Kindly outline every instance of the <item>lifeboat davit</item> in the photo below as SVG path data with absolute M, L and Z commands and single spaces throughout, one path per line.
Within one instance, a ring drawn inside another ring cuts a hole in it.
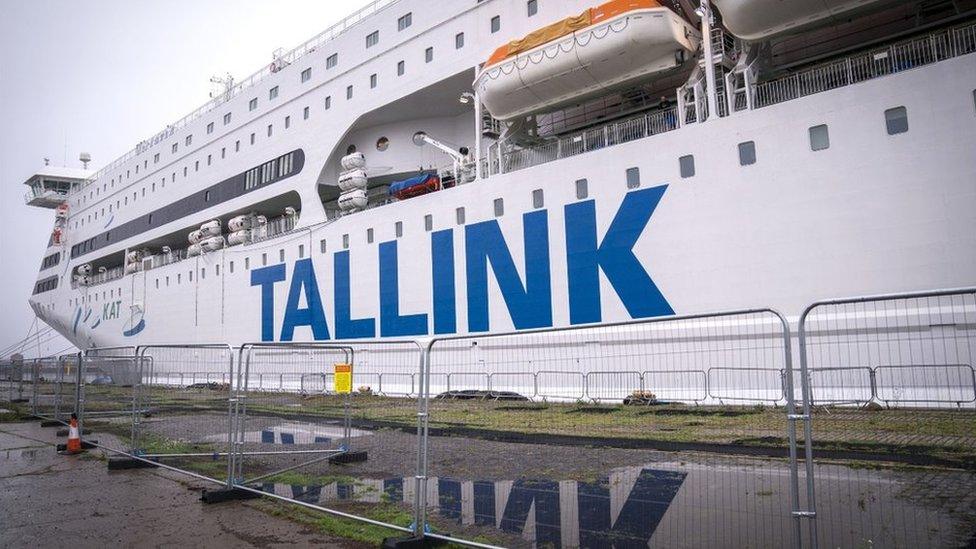
M 869 9 L 893 2 L 895 0 L 794 0 L 787 2 L 780 0 L 713 0 L 714 5 L 721 12 L 723 24 L 730 33 L 746 41 L 760 41 L 774 36 L 791 33 L 817 25 L 825 25 L 844 20 L 856 11 Z
M 638 81 L 671 71 L 683 65 L 700 46 L 700 32 L 678 14 L 654 0 L 614 0 L 538 30 L 497 49 L 487 61 L 473 84 L 481 99 L 493 117 L 504 120 L 552 110 L 566 104 L 605 94 Z

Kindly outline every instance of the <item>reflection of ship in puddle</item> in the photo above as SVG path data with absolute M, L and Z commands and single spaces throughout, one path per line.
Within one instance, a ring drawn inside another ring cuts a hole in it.
M 447 478 L 431 478 L 428 484 L 428 503 L 442 517 L 462 524 L 489 527 L 520 536 L 535 545 L 557 547 L 605 547 L 646 546 L 685 479 L 688 473 L 639 467 L 617 470 L 600 480 L 592 482 L 540 480 L 466 481 Z M 365 479 L 307 487 L 278 484 L 264 484 L 262 490 L 309 503 L 325 503 L 344 500 L 363 502 L 412 502 L 416 484 L 414 477 L 381 479 Z
M 249 430 L 244 433 L 244 441 L 250 443 L 280 444 L 288 445 L 326 444 L 340 441 L 343 437 L 343 425 L 332 425 L 328 424 L 311 426 L 307 424 L 295 423 L 273 423 L 254 430 Z M 352 438 L 371 435 L 371 431 L 351 428 L 349 436 Z M 208 438 L 214 441 L 226 439 L 226 435 L 215 435 Z

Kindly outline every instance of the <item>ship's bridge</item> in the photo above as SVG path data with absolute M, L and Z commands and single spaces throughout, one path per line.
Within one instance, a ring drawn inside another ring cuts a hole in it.
M 27 205 L 48 208 L 56 208 L 65 201 L 67 195 L 80 187 L 85 180 L 89 178 L 92 172 L 86 169 L 65 167 L 44 166 L 28 179 L 25 183 L 30 188 L 24 197 Z

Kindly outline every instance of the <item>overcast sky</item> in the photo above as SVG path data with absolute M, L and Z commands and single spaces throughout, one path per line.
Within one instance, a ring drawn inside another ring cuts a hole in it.
M 25 206 L 23 199 L 26 188 L 22 183 L 50 157 L 53 165 L 79 166 L 79 152 L 90 152 L 95 170 L 206 102 L 210 89 L 209 77 L 229 72 L 239 80 L 271 62 L 274 48 L 291 49 L 366 4 L 368 0 L 284 0 L 266 1 L 244 0 L 107 0 L 84 2 L 73 0 L 3 0 L 0 21 L 0 252 L 0 351 L 26 335 L 34 316 L 27 301 L 33 287 L 53 222 L 53 211 Z M 70 344 L 60 338 L 41 346 L 41 355 L 57 352 Z

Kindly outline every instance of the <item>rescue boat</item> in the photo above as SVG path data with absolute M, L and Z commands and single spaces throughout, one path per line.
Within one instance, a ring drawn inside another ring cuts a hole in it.
M 712 0 L 721 13 L 723 23 L 732 34 L 746 41 L 760 41 L 772 37 L 799 31 L 813 26 L 829 24 L 856 11 L 864 10 L 890 3 L 895 0 L 795 0 L 787 2 L 780 0 Z
M 681 16 L 654 0 L 613 0 L 532 32 L 495 50 L 477 76 L 474 85 L 483 103 L 494 118 L 505 120 L 553 110 L 569 103 L 581 101 L 678 68 L 700 47 L 700 32 Z

